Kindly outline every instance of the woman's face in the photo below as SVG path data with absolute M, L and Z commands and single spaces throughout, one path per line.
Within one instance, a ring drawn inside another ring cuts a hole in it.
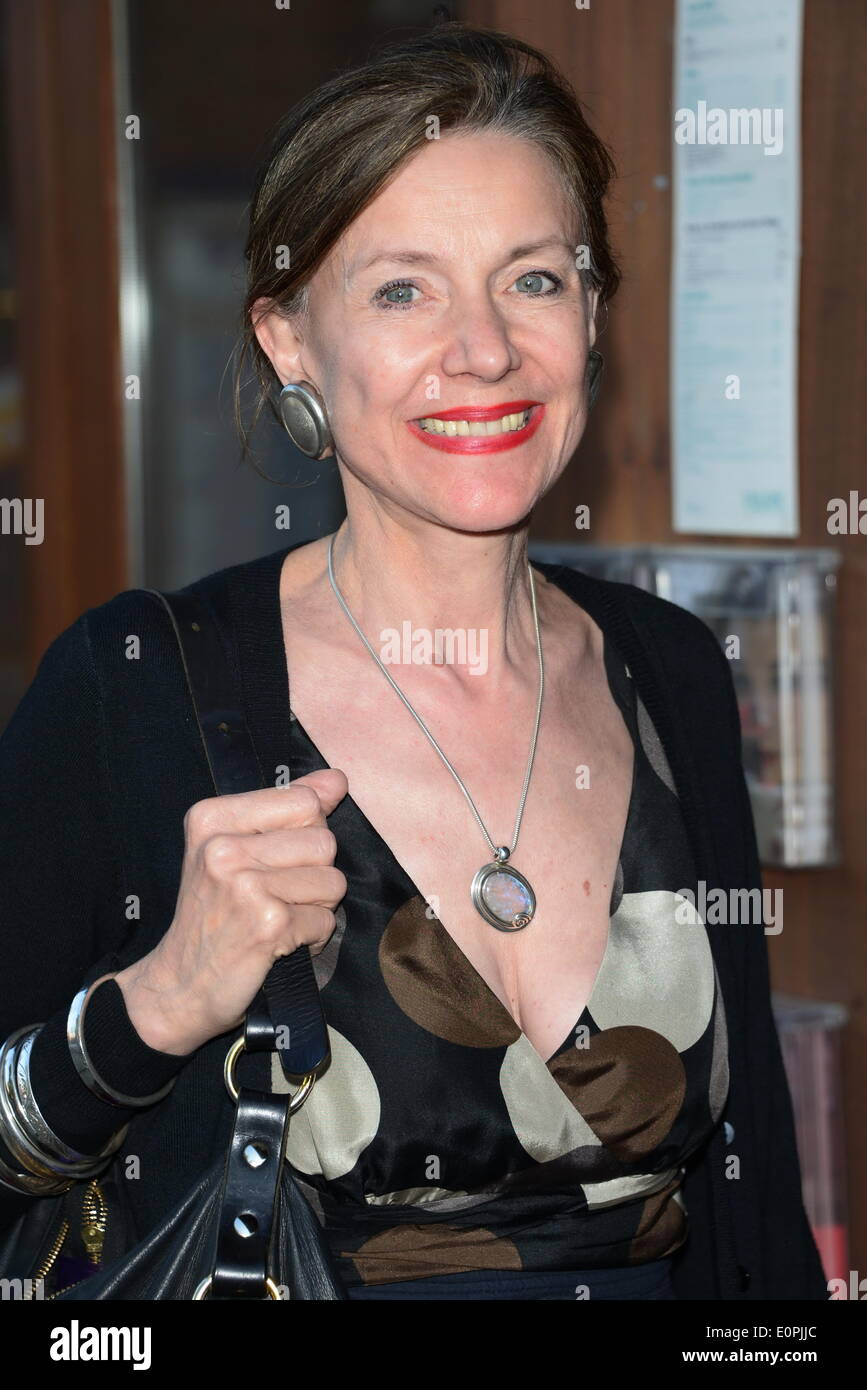
M 324 396 L 350 505 L 359 481 L 390 511 L 409 513 L 461 531 L 486 532 L 520 523 L 562 472 L 582 435 L 586 421 L 585 367 L 595 335 L 592 319 L 596 295 L 584 291 L 576 264 L 575 220 L 551 165 L 536 145 L 501 134 L 477 133 L 433 140 L 409 162 L 349 228 L 310 282 L 309 318 L 292 326 L 272 314 L 258 332 L 283 382 L 309 379 Z M 508 433 L 496 420 L 511 415 Z M 446 413 L 450 423 L 427 423 Z

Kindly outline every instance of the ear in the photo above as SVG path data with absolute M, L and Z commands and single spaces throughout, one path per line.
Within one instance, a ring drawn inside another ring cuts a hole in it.
M 300 363 L 300 356 L 303 340 L 294 321 L 282 314 L 275 306 L 273 299 L 262 297 L 255 301 L 250 312 L 251 324 L 259 343 L 271 362 L 282 384 L 303 379 L 304 373 Z

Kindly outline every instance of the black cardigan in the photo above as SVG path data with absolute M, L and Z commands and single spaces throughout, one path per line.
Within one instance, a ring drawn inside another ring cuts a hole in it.
M 180 879 L 184 813 L 193 802 L 213 794 L 169 618 L 156 599 L 129 589 L 84 613 L 51 644 L 0 742 L 0 916 L 5 964 L 0 1002 L 0 1040 L 24 1024 L 46 1022 L 32 1052 L 31 1080 L 47 1122 L 68 1142 L 96 1152 L 125 1117 L 132 1121 L 121 1152 L 131 1156 L 128 1191 L 140 1237 L 170 1210 L 228 1142 L 233 1112 L 221 1076 L 228 1035 L 212 1040 L 186 1059 L 155 1052 L 142 1042 L 127 1017 L 120 988 L 110 981 L 93 995 L 85 1035 L 96 1069 L 127 1094 L 148 1095 L 174 1074 L 178 1081 L 166 1099 L 144 1111 L 120 1111 L 95 1099 L 78 1079 L 65 1044 L 65 1020 L 71 998 L 81 986 L 150 952 L 172 921 Z M 763 926 L 706 924 L 727 1012 L 730 1077 L 728 1104 L 709 1142 L 688 1162 L 683 1191 L 691 1234 L 674 1259 L 674 1284 L 681 1299 L 828 1299 L 826 1281 L 803 1207 L 791 1103 L 770 1003 L 767 947 Z M 561 565 L 533 562 L 593 617 L 623 653 L 668 756 L 693 847 L 698 879 L 724 889 L 762 887 L 752 818 L 741 764 L 739 717 L 728 663 L 708 626 L 686 610 L 628 584 L 600 581 Z M 208 576 L 189 586 L 210 601 L 239 680 L 246 715 L 267 784 L 287 761 L 288 701 L 278 590 L 281 562 L 291 546 Z M 0 1233 L 35 1199 L 0 1186 Z M 245 1057 L 242 1084 L 268 1086 L 268 1056 Z M 340 806 L 328 820 L 340 842 Z M 738 1160 L 738 1176 L 727 1176 L 727 1158 Z M 16 1166 L 1 1144 L 0 1157 Z

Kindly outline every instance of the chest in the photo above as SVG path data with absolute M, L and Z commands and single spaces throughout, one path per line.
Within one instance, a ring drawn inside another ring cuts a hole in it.
M 601 669 L 574 672 L 575 679 L 547 683 L 534 763 L 512 862 L 531 883 L 538 903 L 531 924 L 521 932 L 501 933 L 486 922 L 472 903 L 470 887 L 476 871 L 494 857 L 462 789 L 377 667 L 329 665 L 323 652 L 304 633 L 285 632 L 292 711 L 326 762 L 346 773 L 350 796 L 482 981 L 505 1007 L 543 1059 L 553 1053 L 576 1022 L 589 998 L 607 946 L 610 902 L 629 807 L 633 775 L 633 742 Z M 494 844 L 512 845 L 532 735 L 534 710 L 493 719 L 489 710 L 473 721 L 441 699 L 412 702 L 461 778 Z

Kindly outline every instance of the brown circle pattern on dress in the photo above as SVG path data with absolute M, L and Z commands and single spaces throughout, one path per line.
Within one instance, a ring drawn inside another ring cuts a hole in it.
M 409 1018 L 426 1031 L 449 1042 L 466 1047 L 492 1048 L 507 1047 L 521 1036 L 520 1029 L 496 996 L 473 968 L 437 918 L 427 916 L 427 903 L 419 894 L 411 898 L 393 914 L 382 935 L 379 948 L 379 963 L 384 981 L 394 1001 Z
M 678 1189 L 681 1179 L 679 1175 L 674 1181 L 659 1192 L 648 1196 L 644 1203 L 636 1232 L 630 1245 L 627 1264 L 639 1264 L 652 1259 L 659 1259 L 671 1254 L 685 1241 L 688 1232 L 686 1212 L 678 1199 Z
M 592 1036 L 587 1047 L 572 1047 L 548 1061 L 549 1072 L 602 1143 L 623 1162 L 633 1162 L 652 1152 L 671 1132 L 686 1093 L 686 1077 L 680 1055 L 670 1042 L 652 1030 L 629 1025 L 609 1028 Z
M 352 1260 L 363 1283 L 391 1282 L 484 1269 L 520 1270 L 523 1266 L 518 1250 L 512 1241 L 483 1228 L 461 1229 L 432 1223 L 428 1225 L 396 1225 L 376 1234 L 355 1251 L 341 1251 L 342 1255 Z

